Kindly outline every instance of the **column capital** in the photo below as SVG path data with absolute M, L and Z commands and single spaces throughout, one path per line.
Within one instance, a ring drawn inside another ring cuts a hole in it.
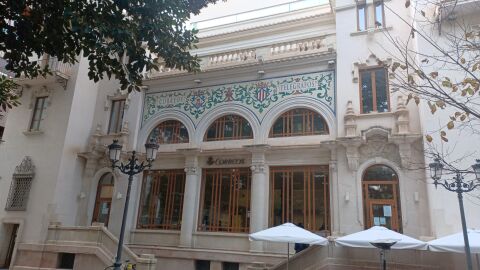
M 185 167 L 184 172 L 185 170 L 186 175 L 198 175 L 199 169 L 198 167 L 194 166 L 188 166 L 190 167 Z
M 251 167 L 250 168 L 253 174 L 262 174 L 266 172 L 266 168 L 265 163 L 258 163 L 251 165 Z

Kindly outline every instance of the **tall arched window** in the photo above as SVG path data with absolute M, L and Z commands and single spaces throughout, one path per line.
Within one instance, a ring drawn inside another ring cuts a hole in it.
M 108 224 L 111 207 L 112 197 L 113 197 L 114 181 L 113 175 L 110 173 L 105 173 L 101 178 L 98 183 L 94 210 L 92 222 L 97 222 L 104 223 L 106 227 Z
M 149 137 L 148 141 L 154 140 L 159 144 L 167 144 L 188 143 L 189 141 L 189 137 L 187 129 L 184 124 L 179 121 L 175 120 L 166 120 L 168 121 L 161 122 L 151 133 Z
M 329 134 L 328 126 L 326 122 L 321 115 L 312 110 L 306 109 L 293 109 L 282 114 L 274 123 L 271 129 L 270 133 L 270 137 L 283 137 L 296 136 L 319 135 Z
M 245 139 L 249 139 L 253 138 L 253 132 L 250 124 L 247 120 L 240 116 L 236 115 L 227 115 L 219 118 L 214 121 L 210 126 L 207 131 L 205 135 L 205 141 L 215 141 L 230 140 Z
M 374 165 L 365 170 L 362 178 L 365 226 L 367 228 L 374 226 L 383 226 L 393 230 L 401 232 L 402 230 L 401 211 L 400 202 L 398 177 L 395 171 L 386 165 Z

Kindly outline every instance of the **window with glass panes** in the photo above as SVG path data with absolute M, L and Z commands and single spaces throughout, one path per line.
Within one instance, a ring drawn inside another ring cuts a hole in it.
M 360 31 L 365 31 L 367 28 L 367 6 L 365 1 L 361 1 L 357 2 L 357 30 Z
M 201 202 L 198 231 L 227 232 L 236 232 L 249 233 L 250 190 L 251 180 L 251 173 L 249 168 L 219 168 L 217 169 L 205 169 L 203 172 L 203 177 L 201 193 Z
M 362 70 L 360 72 L 360 86 L 361 108 L 361 113 L 380 112 L 388 112 L 390 109 L 390 105 L 388 89 L 388 83 L 387 72 L 386 68 L 377 68 Z
M 158 170 L 145 172 L 142 187 L 138 220 L 138 228 L 150 229 L 181 230 L 181 224 L 185 183 L 185 172 L 181 169 L 177 170 Z
M 271 129 L 270 133 L 270 137 L 282 137 L 295 136 L 318 135 L 323 135 L 329 133 L 328 126 L 322 116 L 315 112 L 311 110 L 305 109 L 293 109 L 282 114 L 274 123 Z
M 270 167 L 270 226 L 276 226 L 288 222 L 298 225 L 303 225 L 305 229 L 312 231 L 322 231 L 326 234 L 329 234 L 330 228 L 329 178 L 328 171 L 328 166 L 295 166 L 291 167 Z
M 215 141 L 230 140 L 245 139 L 249 139 L 253 138 L 253 132 L 250 124 L 247 120 L 240 116 L 236 115 L 228 115 L 221 117 L 214 121 L 207 130 L 205 137 L 205 141 Z
M 385 27 L 384 5 L 384 2 L 382 1 L 375 1 L 374 4 L 375 25 L 377 28 Z
M 159 144 L 166 144 L 189 143 L 189 137 L 187 129 L 184 124 L 179 121 L 173 120 L 169 120 L 161 123 L 152 131 L 149 137 L 148 141 L 150 142 L 151 140 L 155 141 Z
M 30 130 L 33 131 L 39 131 L 41 128 L 41 122 L 42 124 L 44 118 L 47 105 L 47 101 L 48 97 L 46 96 L 42 96 L 44 97 L 37 97 L 35 101 L 35 104 L 31 122 L 30 126 Z
M 114 100 L 112 101 L 110 117 L 108 131 L 109 134 L 114 133 L 118 133 L 121 131 L 122 127 L 124 114 L 125 104 L 125 99 L 121 99 L 119 100 Z

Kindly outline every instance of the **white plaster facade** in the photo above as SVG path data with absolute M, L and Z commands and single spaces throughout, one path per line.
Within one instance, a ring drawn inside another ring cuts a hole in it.
M 35 170 L 25 212 L 0 209 L 0 240 L 7 239 L 11 224 L 20 224 L 11 269 L 50 269 L 56 267 L 59 252 L 77 253 L 75 269 L 102 269 L 110 263 L 115 250 L 115 237 L 119 232 L 127 182 L 126 177 L 114 171 L 114 188 L 108 227 L 91 226 L 99 178 L 112 171 L 106 155 L 106 145 L 118 138 L 126 153 L 133 150 L 144 152 L 143 147 L 153 129 L 165 120 L 178 120 L 185 125 L 190 139 L 188 143 L 161 145 L 152 169 L 185 169 L 186 177 L 181 230 L 149 230 L 137 228 L 143 175 L 135 176 L 127 221 L 127 258 L 148 270 L 156 259 L 156 269 L 195 269 L 195 260 L 211 260 L 210 269 L 222 269 L 222 262 L 237 262 L 241 269 L 260 269 L 261 264 L 274 265 L 282 261 L 286 247 L 277 244 L 249 242 L 247 233 L 204 232 L 198 230 L 200 195 L 203 169 L 208 168 L 207 158 L 242 158 L 252 174 L 250 221 L 250 233 L 269 227 L 269 192 L 270 166 L 328 165 L 330 204 L 330 235 L 337 236 L 365 229 L 362 177 L 367 167 L 380 164 L 388 166 L 398 174 L 402 229 L 404 233 L 417 238 L 428 239 L 458 231 L 460 224 L 457 212 L 455 196 L 432 189 L 429 185 L 428 172 L 414 168 L 427 162 L 423 156 L 423 134 L 432 128 L 433 119 L 413 104 L 405 105 L 405 99 L 399 93 L 390 93 L 390 112 L 360 114 L 358 69 L 391 63 L 389 44 L 384 35 L 384 31 L 399 37 L 408 36 L 409 30 L 386 8 L 385 13 L 386 28 L 358 32 L 356 24 L 356 1 L 344 0 L 329 3 L 321 1 L 307 8 L 201 29 L 199 47 L 194 51 L 202 60 L 202 72 L 195 74 L 161 68 L 159 73 L 146 74 L 145 91 L 127 94 L 119 91 L 116 81 L 101 81 L 96 84 L 87 79 L 87 62 L 81 58 L 78 64 L 51 78 L 19 81 L 22 86 L 21 106 L 9 112 L 0 152 L 0 205 L 6 204 L 15 167 L 27 156 L 31 157 Z M 197 114 L 194 107 L 159 106 L 176 104 L 171 100 L 148 99 L 171 93 L 184 95 L 245 84 L 296 78 L 317 74 L 332 74 L 332 79 L 324 89 L 330 99 L 316 97 L 311 94 L 297 94 L 275 100 L 261 110 L 244 101 L 220 102 Z M 330 134 L 298 137 L 270 138 L 269 133 L 274 122 L 282 113 L 296 108 L 310 109 L 323 116 Z M 251 124 L 253 139 L 205 142 L 204 134 L 215 119 L 228 114 L 240 115 Z M 371 253 L 335 251 L 326 256 L 345 269 L 361 260 L 377 261 Z M 126 98 L 122 130 L 117 134 L 107 134 L 112 100 Z M 49 96 L 41 131 L 28 131 L 34 98 L 43 95 Z M 399 261 L 399 269 L 410 269 L 407 263 L 442 269 L 451 269 L 456 259 L 444 256 L 442 265 L 421 255 L 412 262 Z M 400 0 L 389 0 L 384 3 L 407 18 L 411 13 Z M 468 225 L 478 226 L 480 219 L 475 213 L 475 205 L 467 201 Z M 199 15 L 197 22 L 217 17 L 218 11 Z M 0 249 L 1 257 L 7 248 L 3 245 Z M 143 253 L 153 254 L 155 259 L 151 258 Z

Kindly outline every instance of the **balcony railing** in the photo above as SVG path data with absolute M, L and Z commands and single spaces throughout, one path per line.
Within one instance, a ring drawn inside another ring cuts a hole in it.
M 72 65 L 68 63 L 64 63 L 60 61 L 55 57 L 44 56 L 40 60 L 36 60 L 38 65 L 42 68 L 48 66 L 53 75 L 59 76 L 64 79 L 68 79 L 72 74 Z M 6 64 L 7 64 L 5 60 L 0 58 L 0 73 L 14 78 L 15 74 L 10 71 L 5 68 Z M 25 79 L 24 75 L 17 79 Z
M 284 57 L 285 59 L 308 55 L 328 53 L 332 52 L 335 47 L 335 35 L 325 35 L 327 36 L 316 37 L 308 39 L 297 40 L 286 42 L 276 43 L 269 46 L 239 50 L 230 51 L 201 57 L 201 70 L 205 71 L 206 70 L 219 69 L 228 67 L 232 67 L 255 63 L 260 61 L 267 62 L 270 60 L 277 60 Z M 159 77 L 186 73 L 188 71 L 169 68 L 166 68 L 164 63 L 160 63 L 158 71 L 151 71 L 144 75 L 148 78 L 151 79 Z

